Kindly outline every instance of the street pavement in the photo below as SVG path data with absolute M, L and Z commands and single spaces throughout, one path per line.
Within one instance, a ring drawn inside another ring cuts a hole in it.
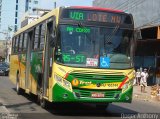
M 147 86 L 145 89 L 146 92 L 145 93 L 141 92 L 141 87 L 136 85 L 134 87 L 133 94 L 133 98 L 136 99 L 142 100 L 145 101 L 153 101 L 151 102 L 155 101 L 157 100 L 152 99 L 151 94 L 151 86 Z M 158 103 L 158 102 L 157 101 L 157 103 Z
M 89 104 L 77 104 L 73 103 L 67 104 L 62 104 L 52 105 L 47 109 L 46 110 L 41 108 L 36 102 L 36 98 L 34 96 L 30 96 L 26 94 L 21 95 L 17 95 L 15 89 L 15 85 L 12 84 L 8 78 L 9 77 L 0 76 L 0 119 L 51 119 L 76 119 L 92 119 L 90 118 L 99 119 L 104 119 L 109 118 L 113 119 L 120 118 L 128 118 L 132 115 L 145 114 L 151 113 L 150 114 L 160 113 L 160 104 L 159 102 L 155 102 L 143 100 L 139 100 L 139 99 L 134 97 L 132 102 L 131 104 L 127 103 L 114 103 L 110 104 L 108 108 L 105 110 L 100 110 L 96 109 L 95 105 Z M 157 115 L 157 119 L 160 118 L 160 115 Z M 128 116 L 124 115 L 128 113 Z
M 141 87 L 136 85 L 134 87 L 133 94 L 133 98 L 136 99 L 144 101 L 148 101 L 152 103 L 155 103 L 160 105 L 160 99 L 159 101 L 157 97 L 156 99 L 156 94 L 155 96 L 151 94 L 152 90 L 152 86 L 147 86 L 145 89 L 145 93 L 141 92 Z

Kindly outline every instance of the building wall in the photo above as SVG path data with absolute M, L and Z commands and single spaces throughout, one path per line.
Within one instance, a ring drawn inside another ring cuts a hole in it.
M 9 30 L 13 29 L 12 30 L 11 32 L 10 30 L 10 36 L 12 36 L 12 34 L 20 28 L 21 24 L 21 18 L 25 13 L 27 11 L 32 12 L 34 7 L 39 7 L 40 3 L 39 5 L 40 0 L 0 0 L 0 32 L 4 32 L 0 34 L 0 40 L 5 40 L 6 38 L 6 34 L 3 34 L 9 31 L 8 27 L 11 29 Z
M 34 8 L 40 8 L 40 0 L 28 0 L 28 10 L 26 12 L 32 13 Z
M 0 33 L 1 31 L 2 32 L 6 33 L 8 29 L 9 26 L 14 26 L 15 20 L 15 14 L 16 0 L 1 0 L 1 4 L 0 2 L 1 7 L 0 12 L 1 12 L 0 17 L 1 17 L 0 26 Z M 0 36 L 0 40 L 5 40 L 6 34 L 3 34 L 1 33 Z
M 94 0 L 93 2 L 93 6 L 104 7 L 115 9 L 119 9 L 124 11 L 127 12 L 132 13 L 135 21 L 135 27 L 137 28 L 151 26 L 155 25 L 160 24 L 160 11 L 159 7 L 160 3 L 160 0 Z

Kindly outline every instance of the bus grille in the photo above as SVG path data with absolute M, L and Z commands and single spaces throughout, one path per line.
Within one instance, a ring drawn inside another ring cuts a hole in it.
M 74 92 L 78 93 L 81 99 L 82 98 L 91 98 L 91 94 L 94 93 L 103 93 L 104 95 L 103 99 L 104 98 L 115 98 L 116 95 L 120 95 L 121 91 L 122 90 L 101 90 L 103 91 L 99 90 L 94 90 L 80 89 L 74 89 Z
M 102 73 L 98 72 L 71 72 L 70 75 L 71 76 L 75 78 L 82 79 L 91 80 L 95 80 L 93 79 L 98 80 L 96 79 L 100 80 L 104 80 L 108 81 L 106 80 L 115 81 L 115 80 L 118 81 L 116 80 L 120 81 L 124 80 L 125 76 L 121 73 L 117 74 L 119 73 L 107 73 L 103 72 L 105 73 L 101 72 Z

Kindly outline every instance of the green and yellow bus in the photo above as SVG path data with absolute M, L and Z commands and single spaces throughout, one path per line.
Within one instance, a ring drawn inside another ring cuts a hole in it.
M 113 102 L 126 102 L 130 103 L 132 100 L 132 94 L 133 88 L 132 84 L 134 76 L 134 68 L 133 61 L 135 45 L 134 35 L 134 24 L 132 15 L 119 10 L 115 10 L 104 8 L 77 6 L 70 7 L 63 7 L 57 8 L 46 14 L 37 20 L 22 28 L 14 34 L 12 41 L 12 53 L 10 57 L 10 71 L 9 78 L 16 86 L 17 93 L 20 94 L 23 90 L 25 93 L 37 95 L 40 106 L 45 107 L 47 102 L 72 102 L 93 103 L 99 106 L 106 105 Z

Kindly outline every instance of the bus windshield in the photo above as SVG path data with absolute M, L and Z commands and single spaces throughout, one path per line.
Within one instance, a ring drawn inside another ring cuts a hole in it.
M 122 69 L 134 67 L 132 65 L 132 56 L 131 49 L 132 45 L 131 41 L 133 40 L 133 30 L 125 29 L 123 29 L 118 26 L 112 27 L 113 28 L 103 27 L 97 27 L 77 25 L 60 25 L 59 30 L 60 28 L 59 37 L 59 38 L 56 49 L 56 61 L 63 64 L 68 66 L 79 67 L 88 67 L 99 68 L 118 69 Z

